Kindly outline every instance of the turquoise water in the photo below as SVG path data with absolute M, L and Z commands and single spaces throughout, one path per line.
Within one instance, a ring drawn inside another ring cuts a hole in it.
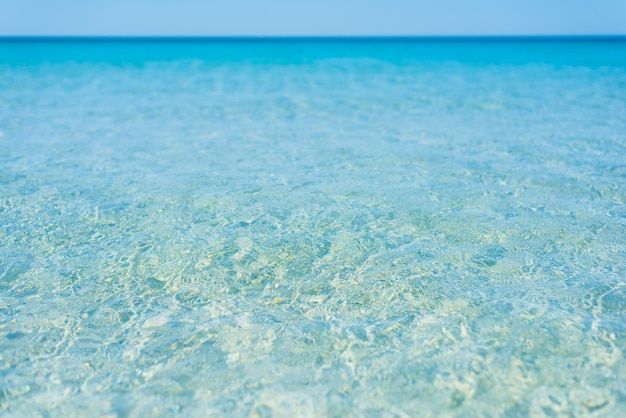
M 16 42 L 0 41 L 0 415 L 9 417 L 284 416 L 621 416 L 626 410 L 626 41 L 342 41 Z

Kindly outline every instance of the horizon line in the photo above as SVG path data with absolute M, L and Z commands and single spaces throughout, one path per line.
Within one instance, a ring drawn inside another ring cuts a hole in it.
M 600 40 L 604 41 L 617 40 L 626 40 L 626 34 L 557 34 L 487 35 L 4 35 L 0 34 L 0 41 L 132 41 L 421 41 L 435 41 L 439 40 L 462 41 L 480 40 L 489 41 L 512 41 L 565 40 Z

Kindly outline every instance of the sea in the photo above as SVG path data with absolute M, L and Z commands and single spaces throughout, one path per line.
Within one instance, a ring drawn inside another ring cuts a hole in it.
M 626 38 L 1 38 L 0 43 L 0 417 L 543 417 L 626 417 Z

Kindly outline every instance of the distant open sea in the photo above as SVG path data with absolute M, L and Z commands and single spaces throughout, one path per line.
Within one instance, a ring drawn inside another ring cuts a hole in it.
M 0 417 L 208 417 L 378 417 L 481 417 L 626 416 L 626 38 L 396 39 L 0 39 Z

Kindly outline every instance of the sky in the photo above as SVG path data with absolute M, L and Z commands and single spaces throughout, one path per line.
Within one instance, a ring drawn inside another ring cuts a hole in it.
M 21 35 L 58 36 L 78 35 L 91 36 L 291 36 L 434 35 L 622 35 L 626 34 L 626 0 L 339 0 L 54 0 L 0 0 L 0 35 L 17 36 Z

